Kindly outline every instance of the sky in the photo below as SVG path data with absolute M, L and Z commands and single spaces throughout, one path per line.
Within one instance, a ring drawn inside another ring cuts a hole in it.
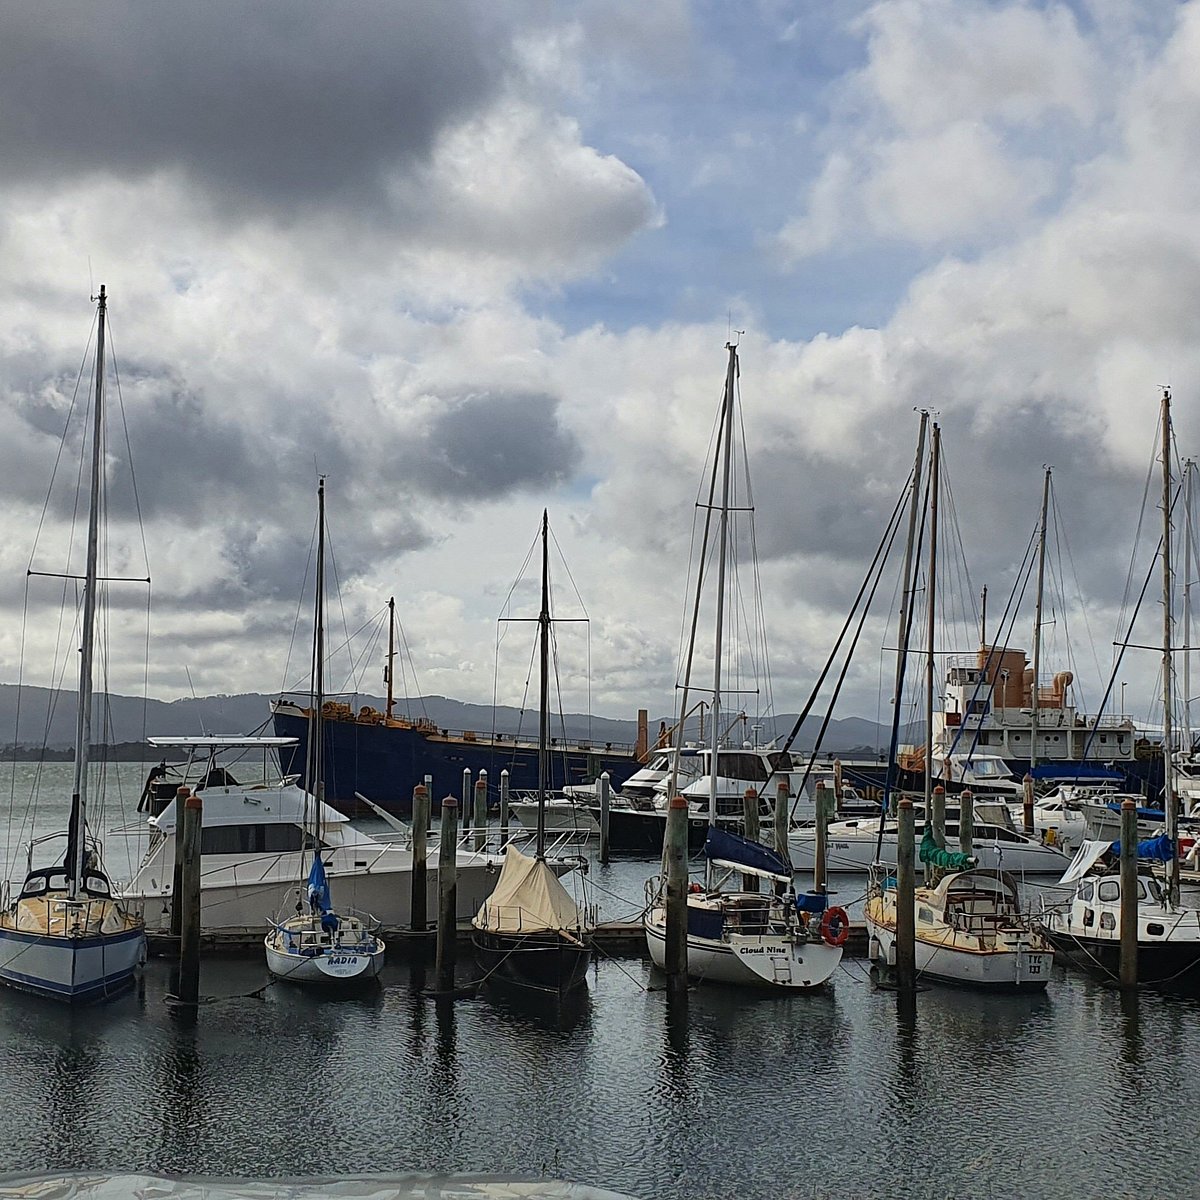
M 674 708 L 693 523 L 731 338 L 739 343 L 740 391 L 774 707 L 798 710 L 832 646 L 913 462 L 919 408 L 938 419 L 962 567 L 945 649 L 970 653 L 980 587 L 997 613 L 1020 575 L 1051 465 L 1061 597 L 1046 620 L 1046 673 L 1070 664 L 1094 709 L 1112 663 L 1155 443 L 1160 387 L 1171 385 L 1179 455 L 1198 444 L 1200 265 L 1200 4 L 1153 0 L 842 0 L 715 0 L 384 3 L 51 1 L 0 4 L 0 544 L 0 681 L 38 681 L 75 669 L 51 610 L 55 587 L 26 569 L 61 570 L 75 499 L 48 486 L 75 479 L 59 444 L 92 332 L 94 292 L 107 285 L 118 418 L 106 447 L 111 573 L 152 578 L 149 634 L 137 585 L 111 586 L 117 630 L 103 652 L 108 687 L 162 698 L 281 689 L 302 677 L 317 475 L 325 476 L 337 583 L 336 622 L 356 631 L 393 596 L 413 666 L 408 689 L 475 702 L 526 702 L 532 627 L 497 622 L 537 611 L 534 581 L 510 593 L 548 508 L 556 547 L 555 600 L 590 622 L 557 630 L 562 707 L 620 718 Z M 886 583 L 847 675 L 839 716 L 887 713 L 894 596 Z M 1151 708 L 1158 661 L 1141 651 L 1120 668 L 1131 711 Z M 377 646 L 342 681 L 379 694 Z M 1032 610 L 1014 625 L 1014 644 L 1030 645 Z

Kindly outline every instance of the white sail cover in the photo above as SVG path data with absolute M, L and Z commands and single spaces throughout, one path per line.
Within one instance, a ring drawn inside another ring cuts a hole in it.
M 528 933 L 554 931 L 577 931 L 584 925 L 584 917 L 578 906 L 551 869 L 544 861 L 524 855 L 512 844 L 507 847 L 504 863 L 495 889 L 479 910 L 472 922 L 476 928 L 489 933 Z

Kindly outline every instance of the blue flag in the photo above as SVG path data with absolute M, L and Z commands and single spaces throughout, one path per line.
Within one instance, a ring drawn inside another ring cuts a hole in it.
M 308 897 L 311 906 L 318 907 L 321 912 L 329 911 L 331 906 L 330 890 L 323 862 L 319 854 L 315 854 L 308 878 Z

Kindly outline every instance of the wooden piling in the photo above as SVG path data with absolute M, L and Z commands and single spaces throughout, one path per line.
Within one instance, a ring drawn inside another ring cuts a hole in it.
M 688 815 L 686 798 L 679 794 L 674 794 L 669 803 L 664 834 L 664 857 L 666 880 L 666 929 L 665 968 L 667 975 L 667 990 L 670 995 L 686 995 L 688 986 L 687 965 L 687 879 Z
M 1034 788 L 1032 776 L 1027 773 L 1023 779 L 1023 826 L 1025 834 L 1032 834 L 1034 830 Z
M 822 781 L 816 785 L 815 793 L 814 891 L 825 892 L 827 884 L 827 834 L 828 824 L 833 807 L 834 797 L 828 785 Z
M 486 847 L 487 837 L 487 769 L 481 769 L 475 782 L 474 827 L 474 849 L 478 852 L 483 852 Z
M 610 840 L 609 836 L 611 789 L 610 773 L 603 772 L 599 781 L 599 806 L 600 842 L 599 847 L 600 863 L 607 865 L 610 860 Z
M 431 804 L 430 793 L 424 785 L 418 784 L 413 791 L 411 899 L 410 904 L 410 929 L 416 933 L 424 933 L 428 928 L 427 899 L 427 846 Z
M 897 924 L 896 933 L 896 982 L 898 990 L 904 993 L 914 993 L 916 984 L 915 943 L 915 845 L 913 802 L 906 797 L 900 800 L 898 808 L 897 864 L 896 885 Z
M 974 819 L 973 794 L 970 789 L 964 789 L 960 796 L 959 840 L 961 853 L 974 857 L 973 837 L 974 831 Z
M 446 992 L 453 990 L 456 952 L 457 903 L 456 854 L 458 835 L 458 803 L 452 795 L 442 800 L 439 854 L 439 873 L 438 886 L 439 900 L 435 967 L 438 990 Z
M 176 804 L 181 823 L 179 843 L 181 860 L 180 940 L 179 947 L 179 1002 L 195 1007 L 199 1000 L 201 902 L 202 798 L 184 786 L 177 791 Z
M 500 782 L 500 846 L 501 850 L 507 845 L 510 835 L 510 782 L 508 769 L 506 768 L 501 771 Z
M 462 779 L 461 808 L 461 817 L 464 835 L 469 829 L 472 807 L 472 773 L 470 768 L 464 768 Z
M 1121 832 L 1120 861 L 1120 939 L 1119 984 L 1122 990 L 1136 989 L 1138 978 L 1137 824 L 1136 803 L 1131 799 L 1126 799 L 1121 803 L 1120 824 Z
M 789 787 L 787 778 L 781 778 L 777 785 L 774 812 L 774 847 L 777 853 L 786 859 L 790 859 L 790 853 L 788 843 L 789 803 Z
M 759 807 L 759 798 L 757 790 L 753 787 L 748 787 L 745 791 L 743 797 L 743 833 L 746 838 L 757 842 L 760 834 Z M 742 878 L 743 891 L 755 892 L 759 891 L 759 879 L 756 875 L 744 874 Z
M 932 831 L 934 841 L 939 849 L 945 850 L 945 788 L 941 785 L 937 785 L 932 791 L 930 798 L 930 811 L 927 815 Z M 937 870 L 932 864 L 926 863 L 924 867 L 924 877 L 926 885 L 933 883 L 937 876 Z

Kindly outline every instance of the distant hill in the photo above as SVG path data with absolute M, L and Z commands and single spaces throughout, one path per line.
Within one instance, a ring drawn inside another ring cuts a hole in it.
M 107 728 L 95 727 L 92 741 L 98 743 L 143 743 L 148 736 L 184 736 L 192 734 L 248 734 L 257 731 L 268 732 L 270 694 L 247 693 L 183 699 L 168 702 L 116 695 L 107 697 L 107 705 L 97 696 L 95 714 L 107 713 Z M 44 745 L 61 751 L 73 746 L 76 718 L 74 693 L 0 684 L 0 746 L 5 756 L 29 757 Z M 414 716 L 424 716 L 445 729 L 537 734 L 537 712 L 532 710 L 464 703 L 440 696 L 428 696 L 398 704 L 397 711 Z M 875 752 L 887 743 L 888 731 L 873 721 L 852 717 L 831 721 L 823 748 L 830 753 L 858 757 Z M 574 738 L 632 744 L 636 739 L 637 721 L 568 714 L 552 717 L 552 735 Z M 797 741 L 797 748 L 809 750 L 821 722 L 810 718 Z M 781 741 L 791 729 L 795 714 L 778 716 L 775 727 Z M 382 709 L 386 702 L 380 697 L 358 696 L 355 703 Z M 672 719 L 656 715 L 648 721 L 651 743 L 657 735 L 662 722 Z M 903 741 L 917 740 L 921 731 L 911 727 L 902 732 Z M 146 758 L 156 756 L 147 748 Z

